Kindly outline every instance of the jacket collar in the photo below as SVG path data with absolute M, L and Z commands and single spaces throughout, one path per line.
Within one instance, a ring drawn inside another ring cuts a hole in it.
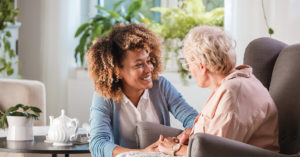
M 248 65 L 242 65 L 238 66 L 232 70 L 229 74 L 230 75 L 228 75 L 224 78 L 222 82 L 227 81 L 225 80 L 229 80 L 240 77 L 249 78 L 251 76 L 252 72 L 252 67 L 251 67 Z

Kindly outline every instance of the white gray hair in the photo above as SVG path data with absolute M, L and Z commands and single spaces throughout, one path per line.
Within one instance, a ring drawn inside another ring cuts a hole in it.
M 227 74 L 235 67 L 236 61 L 236 56 L 234 50 L 235 43 L 231 37 L 225 33 L 225 31 L 219 27 L 213 26 L 199 26 L 190 30 L 186 36 L 184 42 L 183 50 L 185 57 L 189 57 L 189 59 L 196 60 L 206 65 L 208 70 L 215 73 L 222 74 Z

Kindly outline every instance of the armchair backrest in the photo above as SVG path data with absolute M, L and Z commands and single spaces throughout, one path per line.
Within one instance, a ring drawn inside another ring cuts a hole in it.
M 269 91 L 276 105 L 278 110 L 279 138 L 280 152 L 284 154 L 297 154 L 300 150 L 300 81 L 300 44 L 292 45 L 288 46 L 282 42 L 269 38 L 262 38 L 254 40 L 250 43 L 246 50 L 244 59 L 244 63 L 249 65 L 253 67 L 253 72 L 256 77 L 260 80 Z
M 285 48 L 281 51 L 275 64 L 273 72 L 269 91 L 275 102 L 277 106 L 279 115 L 279 139 L 280 149 L 281 153 L 288 154 L 294 154 L 300 152 L 300 78 L 300 43 L 295 45 L 291 45 Z
M 259 38 L 250 42 L 245 51 L 244 60 L 244 64 L 250 65 L 253 69 L 253 73 L 262 83 L 268 90 L 269 88 L 272 74 L 275 63 L 280 52 L 283 48 L 287 46 L 286 44 L 277 40 L 271 39 L 272 38 L 262 37 L 264 38 Z
M 40 120 L 34 122 L 34 125 L 46 125 L 46 105 L 45 88 L 44 84 L 42 82 L 30 80 L 10 79 L 0 79 L 0 107 L 1 111 L 6 110 L 10 107 L 21 103 L 22 104 L 38 107 L 42 110 L 41 117 L 40 115 Z

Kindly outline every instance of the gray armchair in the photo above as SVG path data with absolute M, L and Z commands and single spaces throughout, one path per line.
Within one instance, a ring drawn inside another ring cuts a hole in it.
M 188 156 L 193 157 L 277 157 L 300 156 L 300 95 L 299 97 L 300 89 L 300 44 L 290 45 L 289 46 L 279 41 L 269 38 L 260 38 L 251 42 L 246 49 L 244 60 L 244 64 L 247 64 L 253 67 L 253 73 L 263 84 L 269 91 L 277 106 L 279 116 L 278 124 L 279 122 L 279 137 L 280 153 L 277 153 L 250 145 L 236 141 L 207 134 L 198 133 L 192 136 L 189 142 L 188 152 Z M 140 131 L 150 127 L 155 128 L 154 124 L 147 124 L 143 123 L 138 125 L 138 136 Z M 141 140 L 145 139 L 146 134 L 143 134 L 143 138 L 138 140 L 145 145 L 145 141 L 141 142 Z M 155 137 L 152 133 L 152 138 L 157 139 L 159 135 Z M 163 132 L 163 130 L 159 130 L 158 132 Z

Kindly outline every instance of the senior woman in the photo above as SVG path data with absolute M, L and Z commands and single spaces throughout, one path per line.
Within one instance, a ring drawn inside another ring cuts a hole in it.
M 196 133 L 205 133 L 227 138 L 235 140 L 273 151 L 279 152 L 278 137 L 278 131 L 277 118 L 278 116 L 277 109 L 268 91 L 256 77 L 252 73 L 252 67 L 245 65 L 235 67 L 236 61 L 232 39 L 220 28 L 211 26 L 199 26 L 191 30 L 186 36 L 184 42 L 183 53 L 186 63 L 182 65 L 190 71 L 193 77 L 196 81 L 199 87 L 212 89 L 212 93 L 208 99 L 201 112 L 196 119 L 191 133 L 184 137 L 189 137 Z M 173 140 L 167 139 L 161 140 L 158 149 L 162 152 L 171 155 L 176 147 L 175 155 L 182 156 L 187 154 L 187 145 L 180 145 L 186 142 L 187 138 L 181 137 L 180 144 L 176 144 Z
M 88 72 L 94 83 L 95 91 L 90 115 L 91 135 L 90 149 L 93 156 L 102 157 L 116 156 L 121 153 L 131 151 L 142 151 L 144 152 L 155 151 L 155 145 L 150 146 L 145 149 L 137 150 L 136 123 L 142 121 L 152 122 L 169 126 L 170 122 L 169 111 L 173 114 L 175 118 L 182 122 L 184 128 L 192 128 L 194 120 L 198 114 L 193 108 L 189 106 L 178 91 L 163 77 L 158 76 L 162 69 L 161 60 L 161 40 L 150 30 L 144 26 L 139 24 L 121 24 L 114 27 L 112 31 L 107 35 L 95 41 L 89 50 L 87 55 L 88 63 Z

